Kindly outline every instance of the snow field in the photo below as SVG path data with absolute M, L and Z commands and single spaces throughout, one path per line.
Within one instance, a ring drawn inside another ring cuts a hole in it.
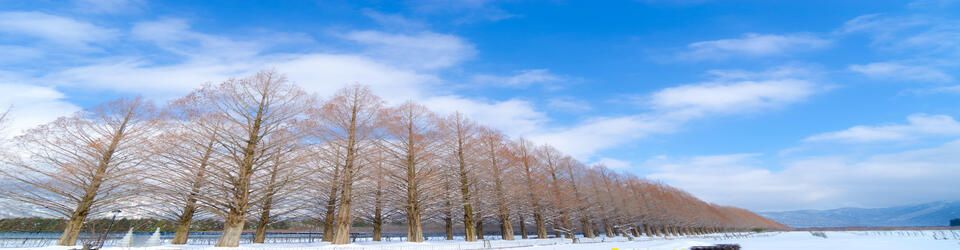
M 266 249 L 289 250 L 461 250 L 484 249 L 547 250 L 683 250 L 695 246 L 706 246 L 718 244 L 738 244 L 745 250 L 801 250 L 822 249 L 855 250 L 859 249 L 882 250 L 906 250 L 910 249 L 925 250 L 960 250 L 960 238 L 952 235 L 960 235 L 960 231 L 938 230 L 929 231 L 873 231 L 825 232 L 826 238 L 815 236 L 808 231 L 777 232 L 754 234 L 720 234 L 701 236 L 662 238 L 635 238 L 632 242 L 622 237 L 586 239 L 580 239 L 580 243 L 574 244 L 569 239 L 517 240 L 513 241 L 493 240 L 487 245 L 482 241 L 473 242 L 453 241 L 435 241 L 419 243 L 399 242 L 364 242 L 345 245 L 331 245 L 327 243 L 292 244 L 249 244 L 236 248 L 218 248 L 210 246 L 177 246 L 167 245 L 155 247 L 130 248 L 120 247 L 108 247 L 104 250 L 125 250 L 129 249 L 158 250 L 192 250 L 196 249 L 215 250 L 257 250 Z M 72 247 L 51 246 L 37 249 L 50 250 L 66 250 Z

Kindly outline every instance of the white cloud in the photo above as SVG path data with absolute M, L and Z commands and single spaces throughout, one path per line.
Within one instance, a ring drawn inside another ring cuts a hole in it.
M 417 99 L 422 97 L 427 86 L 439 80 L 434 76 L 397 68 L 362 56 L 346 54 L 316 54 L 281 55 L 257 57 L 231 62 L 216 60 L 199 60 L 169 65 L 154 65 L 142 59 L 132 58 L 112 58 L 101 63 L 67 69 L 46 77 L 47 81 L 70 86 L 137 94 L 161 100 L 176 98 L 206 83 L 214 83 L 234 77 L 248 75 L 259 70 L 272 68 L 287 75 L 290 80 L 310 91 L 323 95 L 332 94 L 339 88 L 352 84 L 369 84 L 376 93 L 382 93 L 387 100 L 395 103 L 410 99 Z
M 436 96 L 423 99 L 421 103 L 432 110 L 441 114 L 447 114 L 458 111 L 484 125 L 498 129 L 511 136 L 521 136 L 538 131 L 545 125 L 548 120 L 546 115 L 536 110 L 533 104 L 526 101 L 516 99 L 512 99 L 504 101 L 483 101 L 470 99 L 458 96 L 448 95 L 443 96 Z
M 116 31 L 71 18 L 53 15 L 40 12 L 0 12 L 0 33 L 6 33 L 13 36 L 25 36 L 44 40 L 49 43 L 56 44 L 81 49 L 89 49 L 93 44 L 113 39 L 119 34 Z
M 74 5 L 76 5 L 78 11 L 86 13 L 103 14 L 127 14 L 138 11 L 146 5 L 145 1 L 141 0 L 74 0 Z
M 547 69 L 532 69 L 528 70 L 523 70 L 519 71 L 514 74 L 505 76 L 484 74 L 476 75 L 472 77 L 472 82 L 479 84 L 504 86 L 513 87 L 525 87 L 536 84 L 541 84 L 554 83 L 565 80 L 564 78 L 551 72 Z
M 830 45 L 830 41 L 810 34 L 791 34 L 781 35 L 748 33 L 739 38 L 704 41 L 692 43 L 687 46 L 689 50 L 680 54 L 681 59 L 696 60 L 721 59 L 735 57 L 756 57 L 780 55 L 801 51 L 817 49 L 826 47 Z
M 152 43 L 160 48 L 180 56 L 191 58 L 205 57 L 210 58 L 233 59 L 254 56 L 273 43 L 280 43 L 276 41 L 263 41 L 259 39 L 251 39 L 243 41 L 203 33 L 192 30 L 188 21 L 183 19 L 168 18 L 158 20 L 135 23 L 131 30 L 131 35 L 135 39 Z
M 828 155 L 784 161 L 782 169 L 769 166 L 757 155 L 728 155 L 654 160 L 644 164 L 654 170 L 647 178 L 659 180 L 687 191 L 706 201 L 738 206 L 756 210 L 772 210 L 819 209 L 849 206 L 878 207 L 943 200 L 960 199 L 960 190 L 951 188 L 960 176 L 960 154 L 955 154 L 960 148 L 960 140 L 934 147 L 887 154 L 878 154 L 859 159 Z
M 343 38 L 360 43 L 365 50 L 355 53 L 314 52 L 310 53 L 271 53 L 266 49 L 273 45 L 267 40 L 239 40 L 228 37 L 199 32 L 192 29 L 187 21 L 182 19 L 164 19 L 155 21 L 136 23 L 131 32 L 134 39 L 151 43 L 179 57 L 174 63 L 158 63 L 148 58 L 135 56 L 106 58 L 91 64 L 69 68 L 42 77 L 39 81 L 96 91 L 110 91 L 128 94 L 137 94 L 159 100 L 166 100 L 178 97 L 205 83 L 215 83 L 233 77 L 248 75 L 258 70 L 271 68 L 285 74 L 289 80 L 312 92 L 326 96 L 349 84 L 368 84 L 374 92 L 384 97 L 388 103 L 395 104 L 408 100 L 421 102 L 435 111 L 446 113 L 458 110 L 486 125 L 500 129 L 511 135 L 520 135 L 536 131 L 547 122 L 546 115 L 536 110 L 534 104 L 518 99 L 499 101 L 478 100 L 437 91 L 443 82 L 434 70 L 460 63 L 474 53 L 472 45 L 455 36 L 421 31 L 411 35 L 370 31 L 350 32 Z
M 914 92 L 919 93 L 941 93 L 956 94 L 960 94 L 960 85 L 951 85 L 953 86 L 934 87 L 936 88 L 922 89 Z
M 45 54 L 42 50 L 35 48 L 24 46 L 0 45 L 0 64 L 5 63 L 12 63 L 25 61 L 42 57 Z
M 5 110 L 10 106 L 12 109 L 9 115 L 10 123 L 6 125 L 0 133 L 0 138 L 13 136 L 21 134 L 23 131 L 54 120 L 58 117 L 68 115 L 79 110 L 80 108 L 66 101 L 64 94 L 50 87 L 39 86 L 11 83 L 7 80 L 0 80 L 0 93 L 7 93 L 0 96 L 0 110 Z
M 956 0 L 917 0 L 909 3 L 908 8 L 921 9 L 946 8 L 959 2 Z
M 712 116 L 748 113 L 774 109 L 805 100 L 824 88 L 806 78 L 816 74 L 809 70 L 793 67 L 783 67 L 765 71 L 758 72 L 738 71 L 712 71 L 713 80 L 667 88 L 653 93 L 642 101 L 642 106 L 653 106 L 648 112 L 625 116 L 596 118 L 573 126 L 544 132 L 531 136 L 534 141 L 549 144 L 582 160 L 587 160 L 593 157 L 597 152 L 652 135 L 672 132 L 691 121 Z
M 816 92 L 816 87 L 812 82 L 798 79 L 776 79 L 772 80 L 721 82 L 709 82 L 668 88 L 654 93 L 651 98 L 651 104 L 657 109 L 675 113 L 696 116 L 713 113 L 740 113 L 778 107 L 803 100 Z
M 632 166 L 631 162 L 612 158 L 604 157 L 588 165 L 602 165 L 607 167 L 611 169 L 626 169 Z
M 404 67 L 408 66 L 417 69 L 431 70 L 445 68 L 458 64 L 470 58 L 476 53 L 473 45 L 456 36 L 429 32 L 419 32 L 411 34 L 399 34 L 368 30 L 366 31 L 353 31 L 342 35 L 343 38 L 366 46 L 366 54 L 389 61 L 396 65 Z
M 908 51 L 917 56 L 932 56 L 936 57 L 951 56 L 960 56 L 960 21 L 953 19 L 949 19 L 919 15 L 905 16 L 896 16 L 877 14 L 859 16 L 845 23 L 838 31 L 842 34 L 866 34 L 872 38 L 872 45 L 883 49 L 903 52 Z
M 952 82 L 954 78 L 940 70 L 929 66 L 915 65 L 910 65 L 894 62 L 877 62 L 860 65 L 852 65 L 848 68 L 855 72 L 877 79 L 891 79 L 911 81 L 930 82 Z
M 379 12 L 372 10 L 368 9 L 363 11 L 363 14 L 371 19 L 375 22 L 384 27 L 390 29 L 422 31 L 423 30 L 427 30 L 429 25 L 420 21 L 414 20 L 400 15 L 394 14 L 388 14 Z
M 568 154 L 578 159 L 587 160 L 591 158 L 599 151 L 627 143 L 654 134 L 659 134 L 674 131 L 681 122 L 667 117 L 658 117 L 645 114 L 641 115 L 596 118 L 572 126 L 551 131 L 545 131 L 529 136 L 531 140 L 539 143 L 551 145 Z
M 856 126 L 840 131 L 824 133 L 808 137 L 804 141 L 813 142 L 826 142 L 861 143 L 873 142 L 900 141 L 932 136 L 960 136 L 960 123 L 950 116 L 942 115 L 913 114 L 907 117 L 907 124 L 902 124 L 871 126 Z
M 158 63 L 148 58 L 136 56 L 108 58 L 86 65 L 69 68 L 44 76 L 43 81 L 69 86 L 136 94 L 162 100 L 178 97 L 205 83 L 218 82 L 233 77 L 248 75 L 259 70 L 272 68 L 287 75 L 290 80 L 319 95 L 327 95 L 348 84 L 369 84 L 375 92 L 382 93 L 389 102 L 422 99 L 433 84 L 439 83 L 439 78 L 432 73 L 418 70 L 408 64 L 401 65 L 356 53 L 268 53 L 267 48 L 286 41 L 291 36 L 286 34 L 274 34 L 280 41 L 264 39 L 249 39 L 241 40 L 194 31 L 184 19 L 163 19 L 155 21 L 135 23 L 131 31 L 132 37 L 137 40 L 149 42 L 179 57 L 181 61 L 173 63 Z M 386 48 L 389 44 L 379 45 Z
M 416 11 L 425 14 L 448 15 L 452 17 L 455 23 L 469 23 L 481 21 L 497 21 L 514 17 L 514 15 L 497 6 L 496 1 L 488 0 L 458 0 L 454 1 L 448 0 L 416 0 L 407 2 Z
M 552 109 L 561 111 L 566 112 L 584 112 L 592 110 L 591 104 L 585 101 L 570 97 L 557 97 L 549 99 L 547 105 Z

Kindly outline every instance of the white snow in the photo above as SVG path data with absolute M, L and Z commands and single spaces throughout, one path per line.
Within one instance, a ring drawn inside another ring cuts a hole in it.
M 796 232 L 779 232 L 756 234 L 744 237 L 721 237 L 717 235 L 706 237 L 687 237 L 667 239 L 659 238 L 642 238 L 629 241 L 625 238 L 582 239 L 582 243 L 571 244 L 570 240 L 548 239 L 540 240 L 490 241 L 493 249 L 540 250 L 670 250 L 687 249 L 692 246 L 707 246 L 717 244 L 738 244 L 745 250 L 795 250 L 826 249 L 857 250 L 857 249 L 888 250 L 918 249 L 929 250 L 950 249 L 955 250 L 960 249 L 960 238 L 956 237 L 960 231 L 905 231 L 883 232 L 872 231 L 854 232 L 826 232 L 827 238 L 813 236 L 810 232 L 800 231 Z M 336 246 L 325 243 L 295 244 L 250 244 L 235 248 L 216 248 L 209 246 L 174 246 L 168 245 L 142 248 L 108 247 L 104 250 L 140 249 L 149 250 L 186 250 L 195 249 L 218 250 L 232 249 L 243 250 L 253 249 L 322 250 L 458 250 L 483 249 L 483 242 L 443 241 L 432 241 L 421 243 L 391 242 L 366 242 Z M 51 250 L 64 250 L 68 247 L 50 247 L 36 249 Z

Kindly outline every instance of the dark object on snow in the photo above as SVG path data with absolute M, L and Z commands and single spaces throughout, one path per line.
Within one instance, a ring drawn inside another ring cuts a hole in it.
M 960 218 L 956 218 L 958 219 L 954 219 L 950 220 L 950 226 L 960 226 Z
M 735 244 L 717 244 L 719 245 L 709 246 L 694 246 L 689 249 L 691 250 L 739 250 L 741 249 L 739 245 Z

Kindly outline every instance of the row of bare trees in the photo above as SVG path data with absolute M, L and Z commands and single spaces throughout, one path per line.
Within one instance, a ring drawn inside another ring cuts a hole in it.
M 159 109 L 139 98 L 117 100 L 35 128 L 17 137 L 0 173 L 12 183 L 3 197 L 69 220 L 58 244 L 74 245 L 86 219 L 116 209 L 139 209 L 177 223 L 173 244 L 185 244 L 194 218 L 213 217 L 223 219 L 223 233 L 216 246 L 237 247 L 246 222 L 255 223 L 254 242 L 263 242 L 269 224 L 293 218 L 318 218 L 325 242 L 349 244 L 352 223 L 362 221 L 373 225 L 373 240 L 380 240 L 386 223 L 405 223 L 409 242 L 424 241 L 424 224 L 443 224 L 447 239 L 453 239 L 455 231 L 461 231 L 468 242 L 485 236 L 484 223 L 496 223 L 503 240 L 514 240 L 514 236 L 546 238 L 550 232 L 567 238 L 578 232 L 587 237 L 623 235 L 672 235 L 784 227 L 745 210 L 708 204 L 680 190 L 599 166 L 588 166 L 550 146 L 538 145 L 524 139 L 511 139 L 495 129 L 478 124 L 459 113 L 441 116 L 412 101 L 389 107 L 365 86 L 351 86 L 322 101 L 273 72 L 265 71 L 246 78 L 231 79 L 217 85 L 207 85 Z

